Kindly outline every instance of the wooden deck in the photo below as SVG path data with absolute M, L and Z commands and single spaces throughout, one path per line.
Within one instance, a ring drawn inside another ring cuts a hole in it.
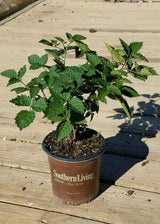
M 36 122 L 22 132 L 14 125 L 14 118 L 18 109 L 8 102 L 12 95 L 5 86 L 8 81 L 4 78 L 0 77 L 0 100 L 1 104 L 0 111 L 0 224 L 52 224 L 64 223 L 69 224 L 98 224 L 102 223 L 111 224 L 160 224 L 160 218 L 160 104 L 160 77 L 151 77 L 146 83 L 134 80 L 135 87 L 143 96 L 128 101 L 133 109 L 133 118 L 130 124 L 123 113 L 118 103 L 108 101 L 108 105 L 102 105 L 100 113 L 90 125 L 102 133 L 107 139 L 107 149 L 102 158 L 100 195 L 90 203 L 72 207 L 62 203 L 55 198 L 51 191 L 51 184 L 47 156 L 42 152 L 40 143 L 45 135 L 54 128 L 51 124 L 37 117 Z M 127 42 L 136 41 L 144 41 L 143 53 L 149 58 L 152 67 L 155 67 L 160 74 L 160 3 L 147 4 L 123 3 L 114 4 L 96 0 L 47 0 L 8 22 L 0 26 L 0 71 L 10 68 L 16 69 L 25 64 L 27 60 L 27 56 L 33 53 L 44 54 L 43 47 L 37 42 L 43 38 L 49 38 L 60 35 L 64 36 L 65 32 L 78 33 L 88 37 L 86 43 L 103 55 L 109 56 L 104 44 L 105 41 L 115 46 L 119 46 L 119 37 Z M 90 28 L 96 29 L 97 33 L 89 33 Z M 68 58 L 68 63 L 73 64 L 73 58 Z M 29 72 L 28 77 L 34 75 Z

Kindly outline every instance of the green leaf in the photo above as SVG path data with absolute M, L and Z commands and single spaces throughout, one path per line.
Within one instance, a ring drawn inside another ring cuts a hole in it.
M 84 40 L 87 38 L 81 35 L 77 34 L 73 36 L 73 38 L 75 41 Z
M 115 95 L 121 96 L 121 92 L 119 88 L 117 86 L 113 85 L 109 85 L 108 88 L 108 90 L 112 93 L 117 94 Z
M 132 53 L 136 53 L 142 48 L 143 44 L 143 42 L 134 42 L 130 44 L 129 47 L 130 48 Z
M 107 101 L 105 97 L 109 94 L 110 91 L 103 88 L 99 88 L 98 91 L 98 99 L 103 102 L 106 103 L 107 103 Z
M 33 64 L 30 66 L 31 71 L 32 70 L 35 70 L 41 68 L 42 67 L 41 64 L 37 63 Z
M 116 86 L 117 84 L 119 88 L 121 86 L 125 83 L 130 83 L 131 85 L 132 82 L 126 78 L 121 78 L 116 80 Z
M 16 78 L 17 76 L 17 72 L 15 70 L 11 69 L 7 70 L 6 70 L 2 72 L 1 73 L 2 76 L 10 78 Z
M 45 39 L 43 39 L 38 42 L 46 45 L 51 46 L 52 46 L 52 42 L 49 41 Z
M 105 44 L 105 45 L 110 53 L 113 54 L 113 52 L 114 48 L 110 45 L 106 43 Z
M 20 80 L 16 78 L 10 78 L 8 82 L 7 86 L 13 85 L 13 84 L 21 82 L 20 81 Z
M 48 55 L 46 54 L 44 55 L 40 58 L 40 61 L 39 61 L 42 66 L 43 66 L 47 63 L 48 59 Z
M 132 88 L 128 86 L 122 86 L 120 89 L 122 94 L 129 97 L 135 97 L 139 96 L 139 95 L 136 90 L 135 90 Z
M 88 71 L 85 75 L 89 77 L 93 76 L 93 74 L 94 76 L 96 72 L 94 67 L 91 66 Z
M 127 72 L 123 70 L 119 69 L 121 70 L 115 70 L 111 71 L 112 76 L 113 75 L 126 76 L 127 76 Z
M 153 75 L 160 75 L 151 67 L 148 68 L 152 76 Z
M 35 117 L 35 112 L 33 111 L 22 110 L 22 111 L 18 113 L 15 119 L 15 121 L 20 130 L 21 130 L 26 127 L 30 125 L 33 121 Z
M 60 43 L 65 44 L 67 42 L 63 41 L 65 40 L 60 37 L 56 37 L 54 38 L 60 42 Z
M 120 54 L 119 50 L 113 49 L 112 51 L 112 55 L 114 58 L 115 59 L 122 63 L 123 62 L 125 61 L 121 54 Z
M 21 79 L 24 75 L 26 72 L 26 65 L 25 65 L 21 68 L 20 69 L 18 73 L 18 79 Z
M 130 53 L 130 49 L 126 42 L 121 39 L 119 39 L 122 46 L 127 55 L 131 54 Z
M 84 43 L 80 41 L 75 41 L 76 45 L 83 51 L 85 52 L 89 51 L 89 49 L 87 45 L 87 44 Z
M 96 66 L 101 63 L 101 62 L 100 58 L 96 55 L 91 53 L 87 53 L 86 56 L 89 63 L 95 66 Z
M 130 108 L 129 107 L 127 102 L 124 98 L 120 97 L 118 99 L 120 102 L 122 106 L 124 111 L 129 118 L 131 118 Z
M 38 86 L 31 86 L 29 92 L 30 90 L 30 94 L 31 98 L 33 98 L 39 93 L 40 89 Z
M 92 78 L 92 82 L 100 87 L 101 86 L 105 88 L 107 87 L 107 82 L 101 78 Z
M 60 123 L 57 127 L 57 140 L 60 140 L 70 135 L 72 131 L 72 125 L 70 121 L 64 121 Z
M 55 100 L 52 102 L 50 102 L 46 110 L 45 116 L 52 121 L 56 122 L 57 121 L 62 121 L 66 119 L 66 115 L 64 113 L 66 109 L 66 108 L 64 105 L 63 107 L 64 101 L 62 101 L 58 99 L 56 100 Z
M 10 90 L 13 92 L 14 91 L 18 94 L 28 90 L 28 88 L 22 87 L 18 87 Z
M 131 74 L 133 77 L 138 79 L 144 81 L 147 79 L 147 76 L 142 75 L 138 73 L 131 73 Z
M 58 55 L 58 50 L 54 49 L 46 49 L 44 50 L 55 58 L 55 59 L 60 60 L 59 56 Z
M 86 124 L 86 120 L 83 114 L 77 113 L 73 111 L 71 111 L 71 113 L 70 120 L 72 124 Z
M 33 64 L 37 64 L 38 63 L 39 65 L 40 60 L 39 56 L 35 54 L 31 55 L 28 57 L 28 62 L 32 65 Z
M 25 95 L 19 95 L 21 96 L 17 96 L 16 98 L 10 100 L 10 102 L 16 105 L 21 106 L 30 106 L 31 102 L 31 98 Z
M 148 62 L 149 62 L 147 58 L 143 55 L 139 53 L 136 53 L 132 54 L 132 57 L 136 59 L 142 60 Z
M 37 100 L 34 99 L 32 103 L 32 109 L 37 112 L 45 111 L 47 107 L 47 104 L 45 99 L 41 98 Z
M 79 98 L 75 97 L 71 99 L 69 103 L 69 105 L 74 112 L 81 113 L 81 114 L 84 113 L 84 108 L 85 110 L 83 102 L 79 99 Z
M 66 33 L 67 39 L 68 37 L 69 42 L 73 42 L 73 37 L 70 33 Z

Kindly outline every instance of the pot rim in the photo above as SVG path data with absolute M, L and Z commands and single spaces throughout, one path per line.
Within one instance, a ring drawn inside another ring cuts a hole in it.
M 46 137 L 43 139 L 42 144 L 42 148 L 47 155 L 52 158 L 59 161 L 73 163 L 80 162 L 84 162 L 93 160 L 97 158 L 103 154 L 106 148 L 105 138 L 101 135 L 100 135 L 102 139 L 103 144 L 101 149 L 95 154 L 94 155 L 83 158 L 75 159 L 69 159 L 57 156 L 49 152 L 49 150 L 45 147 L 44 142 L 44 141 Z

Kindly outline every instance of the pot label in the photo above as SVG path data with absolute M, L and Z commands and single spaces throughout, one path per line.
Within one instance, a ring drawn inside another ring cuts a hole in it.
M 94 179 L 94 174 L 93 172 L 88 174 L 89 173 L 83 174 L 78 174 L 75 176 L 69 176 L 64 173 L 58 173 L 54 168 L 53 172 L 55 179 L 55 180 L 60 181 L 75 183 L 78 182 L 78 183 L 81 182 L 92 180 Z

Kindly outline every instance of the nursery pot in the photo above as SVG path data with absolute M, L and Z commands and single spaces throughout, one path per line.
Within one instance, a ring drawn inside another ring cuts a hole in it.
M 101 156 L 105 149 L 105 139 L 101 136 L 103 141 L 103 145 L 98 153 L 92 156 L 81 159 L 67 159 L 56 156 L 50 153 L 44 144 L 43 140 L 42 145 L 43 150 L 47 153 L 51 173 L 52 187 L 54 195 L 58 197 L 62 201 L 67 204 L 76 205 L 88 202 L 95 198 L 99 191 L 100 164 Z

